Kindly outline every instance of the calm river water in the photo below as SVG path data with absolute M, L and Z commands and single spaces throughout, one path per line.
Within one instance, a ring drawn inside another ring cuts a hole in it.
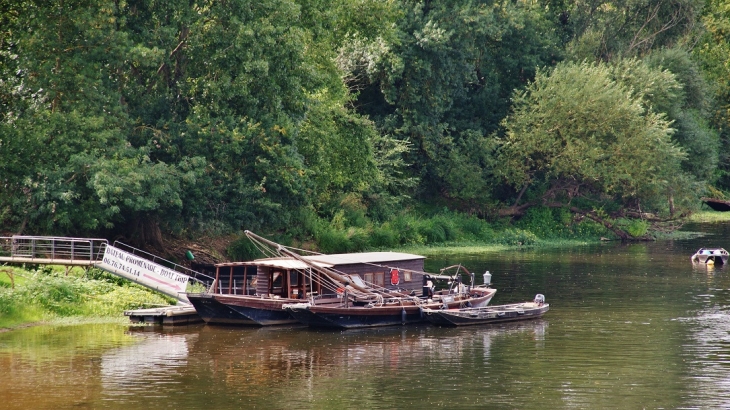
M 450 264 L 461 263 L 474 272 L 491 271 L 497 292 L 492 305 L 532 299 L 536 293 L 544 293 L 552 308 L 543 319 L 513 324 L 450 329 L 425 325 L 342 332 L 291 328 L 240 328 L 197 326 L 170 328 L 111 325 L 38 326 L 0 334 L 0 409 L 309 409 L 539 408 L 543 409 L 730 408 L 730 268 L 693 267 L 689 258 L 701 246 L 729 248 L 730 225 L 690 225 L 689 230 L 711 232 L 697 239 L 625 245 L 612 243 L 568 249 L 534 250 L 429 258 L 426 266 L 433 271 Z

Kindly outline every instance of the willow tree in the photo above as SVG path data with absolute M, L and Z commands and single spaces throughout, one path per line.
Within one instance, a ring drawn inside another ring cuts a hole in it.
M 632 88 L 620 79 L 616 79 L 610 67 L 604 64 L 562 63 L 553 70 L 541 70 L 529 87 L 514 96 L 514 110 L 503 122 L 506 132 L 500 152 L 501 174 L 508 183 L 515 188 L 516 196 L 507 214 L 520 213 L 530 206 L 540 204 L 571 207 L 576 212 L 592 211 L 587 206 L 599 208 L 609 200 L 622 207 L 641 212 L 669 211 L 672 195 L 690 195 L 692 178 L 681 170 L 680 165 L 686 154 L 672 142 L 673 128 L 663 115 L 655 113 L 644 104 L 643 93 L 652 87 Z

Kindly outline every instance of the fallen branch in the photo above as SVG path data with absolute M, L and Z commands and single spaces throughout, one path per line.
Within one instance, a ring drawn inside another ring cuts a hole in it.
M 575 207 L 568 207 L 572 212 L 583 215 L 588 218 L 603 225 L 605 227 L 611 231 L 623 240 L 632 240 L 633 238 L 628 233 L 621 229 L 617 227 L 612 223 L 597 216 L 591 212 L 585 211 Z

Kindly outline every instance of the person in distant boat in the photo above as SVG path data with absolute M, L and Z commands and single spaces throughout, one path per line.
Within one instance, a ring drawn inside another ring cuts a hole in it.
M 249 290 L 249 294 L 254 294 L 255 296 L 257 289 L 257 278 L 255 275 L 252 280 L 250 282 Z M 250 292 L 252 291 L 253 293 Z
M 434 284 L 432 280 L 428 279 L 426 282 L 426 285 L 427 295 L 429 298 L 433 297 L 434 293 Z

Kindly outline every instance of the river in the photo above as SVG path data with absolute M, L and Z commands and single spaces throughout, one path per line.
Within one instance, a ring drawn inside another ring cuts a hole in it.
M 689 258 L 699 247 L 726 247 L 730 224 L 686 226 L 708 234 L 694 239 L 632 244 L 608 243 L 562 249 L 528 249 L 505 252 L 428 258 L 426 266 L 430 271 L 459 262 L 478 274 L 490 270 L 497 293 L 491 304 L 526 301 L 543 292 L 552 309 L 542 319 L 520 323 L 451 329 L 423 325 L 351 331 L 324 331 L 298 327 L 238 328 L 199 325 L 173 328 L 124 326 L 116 324 L 38 326 L 0 333 L 0 408 L 5 409 L 356 409 L 491 408 L 495 409 L 564 408 L 729 408 L 730 404 L 730 268 L 693 266 Z

